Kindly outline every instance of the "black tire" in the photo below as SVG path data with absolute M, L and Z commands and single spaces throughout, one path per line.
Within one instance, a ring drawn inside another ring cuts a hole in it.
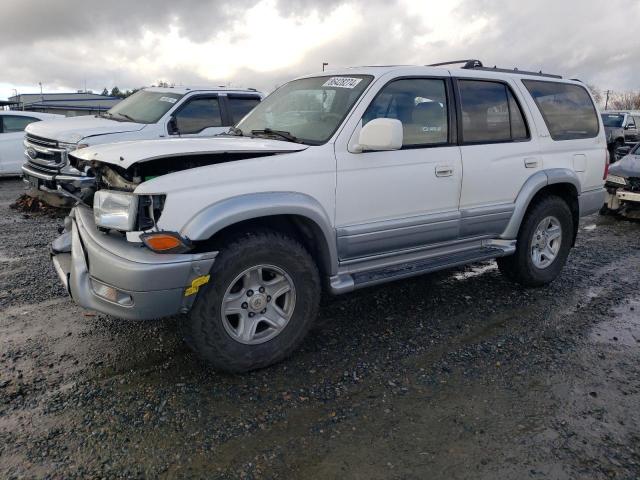
M 574 228 L 572 214 L 566 202 L 560 197 L 551 195 L 542 198 L 530 206 L 523 220 L 518 234 L 515 254 L 497 259 L 499 270 L 508 278 L 527 287 L 538 287 L 548 284 L 557 278 L 565 264 L 570 251 L 574 233 Z M 541 221 L 547 216 L 553 216 L 558 220 L 562 229 L 561 244 L 558 252 L 552 263 L 546 267 L 541 269 L 534 265 L 531 255 L 532 244 L 535 230 Z
M 310 254 L 298 241 L 273 231 L 263 231 L 243 234 L 222 248 L 210 272 L 211 279 L 198 293 L 193 307 L 181 326 L 180 330 L 186 342 L 199 356 L 218 370 L 234 373 L 262 368 L 280 361 L 292 353 L 301 343 L 317 314 L 321 289 L 318 268 Z M 224 328 L 221 310 L 222 301 L 226 291 L 237 276 L 247 269 L 262 264 L 274 265 L 288 274 L 294 284 L 296 295 L 295 306 L 290 319 L 282 331 L 275 337 L 263 343 L 251 345 L 241 343 L 233 338 Z

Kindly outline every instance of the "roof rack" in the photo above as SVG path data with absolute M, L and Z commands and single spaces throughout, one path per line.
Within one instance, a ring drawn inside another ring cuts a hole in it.
M 488 71 L 507 73 L 514 73 L 523 75 L 538 76 L 551 78 L 562 79 L 563 77 L 559 75 L 544 73 L 542 71 L 536 72 L 521 70 L 517 68 L 511 69 L 498 68 L 497 66 L 491 67 L 485 67 L 480 60 L 474 59 L 468 59 L 466 60 L 460 60 L 437 63 L 426 65 L 429 66 L 436 67 L 463 63 L 464 65 L 460 68 L 466 69 Z

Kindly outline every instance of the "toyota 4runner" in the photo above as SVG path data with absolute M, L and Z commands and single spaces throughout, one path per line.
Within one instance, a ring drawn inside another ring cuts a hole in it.
M 289 82 L 271 94 L 225 136 L 120 143 L 79 149 L 69 155 L 79 170 L 90 169 L 96 176 L 92 207 L 77 205 L 66 222 L 65 231 L 52 245 L 54 267 L 74 300 L 81 306 L 126 319 L 151 319 L 178 314 L 180 327 L 188 344 L 215 367 L 227 371 L 244 371 L 269 365 L 289 355 L 301 342 L 315 317 L 322 288 L 334 294 L 496 257 L 500 271 L 514 281 L 533 287 L 547 284 L 559 276 L 577 236 L 579 217 L 597 212 L 604 203 L 604 179 L 608 162 L 604 129 L 589 92 L 581 82 L 550 75 L 486 68 L 475 60 L 458 69 L 418 66 L 361 67 L 303 77 Z

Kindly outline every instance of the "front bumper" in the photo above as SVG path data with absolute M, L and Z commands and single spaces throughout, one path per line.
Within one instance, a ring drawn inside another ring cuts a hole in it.
M 71 210 L 70 229 L 52 244 L 52 261 L 60 279 L 75 302 L 84 307 L 121 318 L 135 320 L 154 319 L 188 312 L 195 298 L 193 286 L 202 284 L 215 259 L 217 252 L 198 254 L 157 254 L 138 244 L 130 243 L 118 233 L 102 233 L 95 227 L 92 210 L 79 206 Z M 107 298 L 95 292 L 106 286 L 115 289 L 116 294 Z
M 95 186 L 95 177 L 77 175 L 41 170 L 27 163 L 22 166 L 23 179 L 33 190 L 40 191 L 65 197 L 74 200 L 78 200 L 77 195 L 71 192 L 79 192 L 83 189 Z

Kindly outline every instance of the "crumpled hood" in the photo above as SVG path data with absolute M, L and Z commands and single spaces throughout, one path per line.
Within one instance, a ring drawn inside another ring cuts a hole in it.
M 285 153 L 306 150 L 308 145 L 277 140 L 251 137 L 240 137 L 220 136 L 221 137 L 185 138 L 177 138 L 121 142 L 94 146 L 75 151 L 72 155 L 82 160 L 89 161 L 98 161 L 119 166 L 126 169 L 136 163 L 162 158 L 189 155 L 220 154 L 227 153 Z
M 616 162 L 609 167 L 609 173 L 619 176 L 627 178 L 632 177 L 640 177 L 640 155 L 631 154 L 624 157 L 620 160 Z
M 78 117 L 71 117 L 31 123 L 27 127 L 25 131 L 31 134 L 42 137 L 68 143 L 78 143 L 84 138 L 102 135 L 136 131 L 140 130 L 145 127 L 145 124 L 117 121 L 102 117 L 88 116 L 82 116 Z

